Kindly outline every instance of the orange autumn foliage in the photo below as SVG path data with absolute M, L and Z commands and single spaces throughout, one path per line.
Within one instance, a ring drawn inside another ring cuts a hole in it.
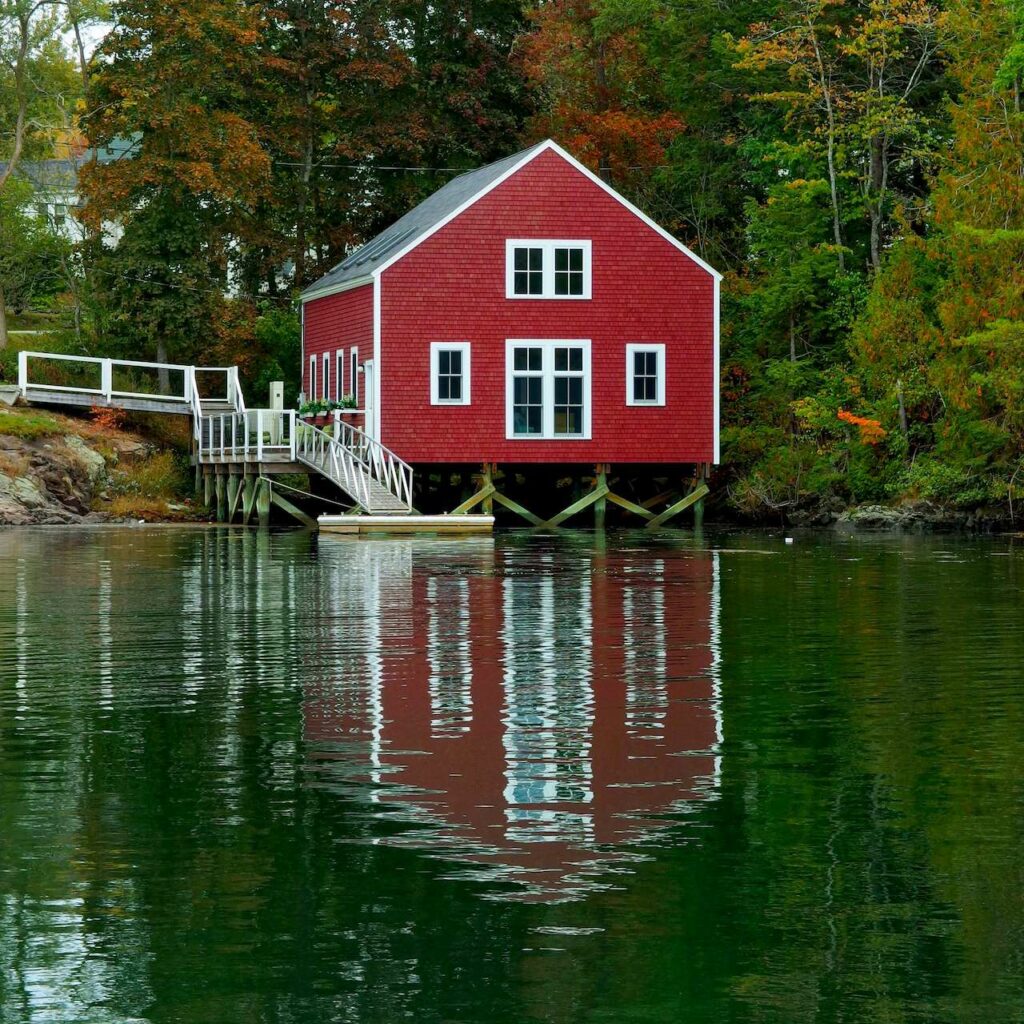
M 840 409 L 837 414 L 838 419 L 859 428 L 861 443 L 867 445 L 876 445 L 886 436 L 887 432 L 878 420 L 858 416 L 844 409 Z

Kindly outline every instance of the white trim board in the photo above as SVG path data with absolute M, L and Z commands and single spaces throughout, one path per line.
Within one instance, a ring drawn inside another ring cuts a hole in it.
M 373 283 L 373 278 L 371 274 L 367 276 L 332 286 L 327 286 L 313 293 L 306 294 L 300 296 L 300 300 L 303 306 L 308 302 L 371 284 Z

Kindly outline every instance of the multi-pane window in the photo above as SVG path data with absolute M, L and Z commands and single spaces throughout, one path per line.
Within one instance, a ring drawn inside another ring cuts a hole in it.
M 436 405 L 443 404 L 461 405 L 470 404 L 470 344 L 465 342 L 436 342 L 431 344 L 431 403 Z
M 541 439 L 590 438 L 590 341 L 508 341 L 507 346 L 507 379 L 506 388 L 507 428 L 506 433 L 509 438 L 536 438 Z
M 627 344 L 626 349 L 626 399 L 627 405 L 639 406 L 646 405 L 660 406 L 665 404 L 665 344 Z
M 517 436 L 542 435 L 544 431 L 544 349 L 538 346 L 516 347 L 513 352 L 512 401 L 513 433 Z
M 506 243 L 506 297 L 525 299 L 589 299 L 591 295 L 591 241 L 521 240 L 509 239 Z
M 584 268 L 583 249 L 578 247 L 555 247 L 554 252 L 554 288 L 556 296 L 582 296 L 584 289 Z
M 583 391 L 584 379 L 582 349 L 576 346 L 554 348 L 554 422 L 553 427 L 555 435 L 580 436 L 583 432 L 583 422 L 584 406 Z
M 523 246 L 514 248 L 513 253 L 514 274 L 513 291 L 516 296 L 543 296 L 543 258 L 544 252 L 542 248 Z

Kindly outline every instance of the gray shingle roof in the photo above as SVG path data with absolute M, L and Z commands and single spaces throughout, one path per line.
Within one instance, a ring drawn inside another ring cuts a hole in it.
M 303 297 L 349 282 L 365 278 L 402 247 L 423 236 L 463 204 L 495 181 L 522 159 L 545 144 L 541 143 L 490 164 L 462 174 L 453 179 L 359 249 L 352 253 L 325 275 L 304 290 Z

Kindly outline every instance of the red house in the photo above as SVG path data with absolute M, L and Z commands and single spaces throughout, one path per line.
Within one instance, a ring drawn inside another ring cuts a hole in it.
M 303 292 L 303 389 L 308 398 L 353 398 L 361 411 L 352 421 L 410 464 L 668 464 L 705 466 L 718 461 L 718 404 L 719 274 L 550 139 L 503 160 L 458 176 Z

